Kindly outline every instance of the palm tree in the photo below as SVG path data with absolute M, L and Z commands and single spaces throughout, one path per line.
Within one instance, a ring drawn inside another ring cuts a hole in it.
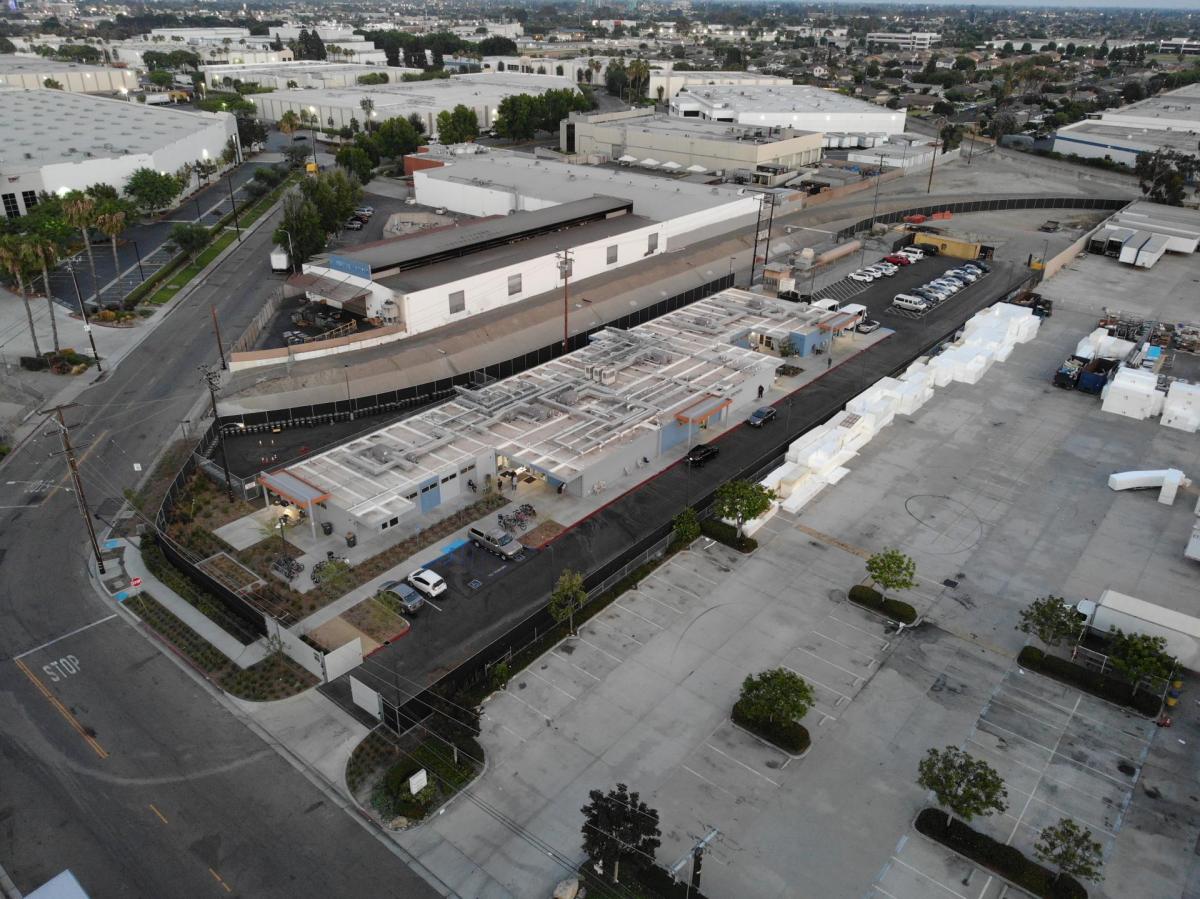
M 300 120 L 296 113 L 292 110 L 287 110 L 281 116 L 277 124 L 280 131 L 288 136 L 293 133 L 299 128 Z
M 90 240 L 90 228 L 95 222 L 96 200 L 78 191 L 69 193 L 63 205 L 64 216 L 69 225 L 80 230 L 83 237 L 91 274 L 96 305 L 100 306 L 100 286 L 96 273 L 94 257 Z
M 630 62 L 627 68 L 627 72 L 634 96 L 641 97 L 646 84 L 648 81 L 650 69 L 648 64 L 643 58 L 636 58 Z
M 595 58 L 591 58 L 588 63 L 589 74 L 588 79 L 589 83 L 593 83 L 596 77 L 600 72 L 603 67 L 601 61 Z
M 127 214 L 123 204 L 116 203 L 103 207 L 95 217 L 96 226 L 100 231 L 110 238 L 114 267 L 114 277 L 120 277 L 120 266 L 117 248 L 117 238 L 125 230 L 127 222 Z
M 49 282 L 48 273 L 50 267 L 56 265 L 60 257 L 60 246 L 57 241 L 43 234 L 33 233 L 25 236 L 25 242 L 33 258 L 40 264 L 45 292 L 47 307 L 51 325 L 53 344 L 56 354 L 60 349 L 60 345 L 54 309 L 54 301 Z
M 0 267 L 7 271 L 16 280 L 25 308 L 35 356 L 41 357 L 40 347 L 37 340 L 33 316 L 24 275 L 31 269 L 32 257 L 24 238 L 14 235 L 10 235 L 0 238 Z

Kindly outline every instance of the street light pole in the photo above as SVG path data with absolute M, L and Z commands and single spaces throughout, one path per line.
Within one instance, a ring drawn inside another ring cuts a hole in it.
M 933 144 L 933 152 L 931 158 L 931 163 L 927 188 L 927 194 L 931 193 L 934 168 L 938 149 L 941 142 L 941 132 L 945 122 L 945 117 L 940 117 L 937 121 L 938 129 L 937 133 L 938 135 Z
M 873 233 L 874 224 L 876 220 L 878 203 L 879 192 L 884 166 L 884 154 L 879 154 L 879 168 L 876 175 L 876 180 L 871 221 L 871 225 L 869 233 Z M 860 257 L 860 268 L 865 260 L 866 244 L 864 240 Z
M 236 206 L 236 201 L 232 185 L 232 171 L 227 176 L 227 184 L 231 201 L 232 212 L 235 224 L 235 228 L 237 235 L 237 239 L 240 243 L 241 239 L 240 228 Z
M 140 278 L 143 283 L 145 280 L 144 270 L 142 265 L 142 261 L 139 248 L 136 240 L 130 240 L 135 250 Z
M 67 260 L 66 266 L 71 275 L 85 331 L 88 337 L 95 361 L 98 374 L 103 372 L 91 328 L 84 304 L 74 268 L 70 260 Z
M 222 464 L 229 503 L 234 503 L 234 497 L 223 432 L 218 413 L 216 401 L 216 394 L 220 373 L 208 366 L 203 365 L 199 367 L 203 379 L 209 389 L 212 412 L 222 458 Z
M 292 236 L 289 230 L 281 227 L 278 230 L 282 231 L 287 236 L 289 253 L 289 267 L 293 274 L 296 274 L 294 251 L 292 240 Z

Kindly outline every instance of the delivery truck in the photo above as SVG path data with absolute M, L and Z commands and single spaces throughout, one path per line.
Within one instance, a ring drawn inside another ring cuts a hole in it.
M 1200 619 L 1107 588 L 1094 603 L 1084 600 L 1077 604 L 1076 610 L 1087 617 L 1087 623 L 1095 631 L 1107 634 L 1113 626 L 1125 633 L 1137 633 L 1163 637 L 1166 641 L 1166 652 L 1177 659 L 1180 665 L 1191 670 L 1200 670 Z
M 289 263 L 289 259 L 287 251 L 278 246 L 274 246 L 271 251 L 270 258 L 271 268 L 273 272 L 287 272 L 290 268 Z

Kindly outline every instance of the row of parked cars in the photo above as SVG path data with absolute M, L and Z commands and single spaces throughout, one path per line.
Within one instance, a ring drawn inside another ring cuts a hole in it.
M 365 224 L 369 222 L 374 213 L 374 208 L 370 206 L 362 206 L 356 208 L 351 218 L 344 225 L 345 229 L 355 231 L 362 230 Z
M 936 247 L 929 246 L 920 248 L 911 245 L 886 256 L 877 263 L 851 273 L 847 278 L 860 283 L 869 283 L 885 278 L 894 276 L 902 268 L 924 259 L 927 255 L 934 256 L 938 254 Z
M 962 266 L 944 272 L 937 278 L 907 293 L 897 294 L 891 304 L 896 308 L 914 312 L 926 312 L 986 275 L 991 269 L 987 263 L 978 261 L 964 263 Z

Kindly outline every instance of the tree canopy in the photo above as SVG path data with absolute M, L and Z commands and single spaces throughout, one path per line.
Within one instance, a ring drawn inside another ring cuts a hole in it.
M 977 759 L 960 749 L 951 746 L 941 750 L 931 748 L 919 764 L 918 785 L 933 792 L 938 803 L 966 823 L 978 816 L 986 816 L 994 812 L 1003 813 L 1007 807 L 1007 791 L 999 774 L 985 761 Z
M 780 667 L 747 676 L 743 682 L 738 702 L 739 710 L 749 719 L 766 723 L 777 721 L 789 722 L 798 721 L 806 715 L 815 700 L 815 695 L 811 686 L 794 672 L 786 668 Z
M 642 869 L 654 863 L 654 854 L 661 844 L 658 812 L 647 805 L 636 791 L 631 792 L 625 784 L 620 783 L 606 794 L 598 790 L 590 791 L 588 804 L 581 809 L 584 819 L 582 831 L 582 847 L 603 878 L 614 883 L 619 883 L 621 867 Z
M 717 488 L 712 506 L 713 512 L 717 517 L 735 522 L 739 537 L 743 536 L 744 523 L 760 516 L 769 510 L 775 497 L 775 492 L 756 482 L 739 480 L 726 482 Z
M 872 581 L 886 590 L 910 589 L 915 586 L 915 561 L 897 549 L 891 548 L 873 555 L 866 561 L 866 569 Z
M 465 143 L 475 140 L 479 132 L 479 124 L 475 110 L 459 103 L 451 110 L 444 110 L 438 114 L 436 121 L 438 137 L 443 144 Z
M 147 211 L 153 211 L 169 207 L 180 194 L 182 187 L 178 179 L 173 175 L 162 174 L 150 168 L 139 168 L 131 174 L 123 190 L 138 206 Z
M 1047 826 L 1042 830 L 1034 847 L 1035 856 L 1041 861 L 1052 866 L 1060 879 L 1064 875 L 1084 880 L 1098 881 L 1103 879 L 1100 869 L 1103 863 L 1102 845 L 1093 839 L 1091 830 L 1079 826 L 1073 819 L 1061 818 L 1056 825 Z
M 1034 600 L 1019 613 L 1020 623 L 1015 627 L 1022 632 L 1034 636 L 1047 647 L 1061 645 L 1063 640 L 1077 633 L 1081 627 L 1074 610 L 1068 605 L 1063 597 L 1049 595 Z
M 568 621 L 570 633 L 574 634 L 573 615 L 582 608 L 588 599 L 582 575 L 578 572 L 568 568 L 561 573 L 551 594 L 548 608 L 555 621 L 559 623 Z

